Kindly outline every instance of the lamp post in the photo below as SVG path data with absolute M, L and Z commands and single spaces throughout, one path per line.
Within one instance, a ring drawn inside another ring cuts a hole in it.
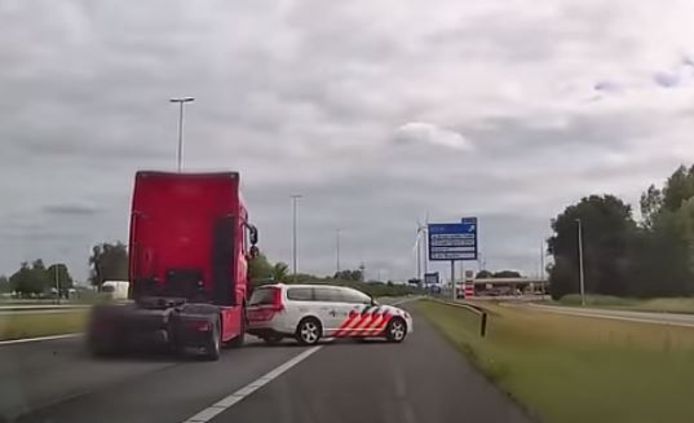
M 180 97 L 178 98 L 171 98 L 169 101 L 172 103 L 179 103 L 179 111 L 178 134 L 178 139 L 177 162 L 177 170 L 180 174 L 181 170 L 182 160 L 182 156 L 183 134 L 182 136 L 183 128 L 183 107 L 184 103 L 195 101 L 193 97 Z

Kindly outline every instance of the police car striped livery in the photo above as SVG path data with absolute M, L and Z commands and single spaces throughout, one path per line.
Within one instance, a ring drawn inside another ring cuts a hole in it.
M 269 343 L 276 343 L 287 337 L 295 337 L 300 343 L 308 345 L 317 343 L 321 337 L 354 337 L 358 338 L 373 337 L 383 337 L 392 342 L 401 342 L 412 329 L 412 319 L 408 312 L 394 306 L 377 304 L 370 296 L 351 288 L 325 285 L 293 285 L 275 284 L 256 288 L 249 301 L 247 310 L 248 326 L 246 332 L 258 336 Z

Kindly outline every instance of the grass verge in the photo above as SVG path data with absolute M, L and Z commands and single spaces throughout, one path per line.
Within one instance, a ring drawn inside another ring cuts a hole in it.
M 479 318 L 466 310 L 429 301 L 420 301 L 416 306 L 435 326 L 477 366 L 503 389 L 544 421 L 568 423 L 579 422 L 690 422 L 694 420 L 694 402 L 690 398 L 694 391 L 694 329 L 560 315 L 516 307 L 485 305 L 490 311 L 487 338 L 479 338 Z
M 89 310 L 75 310 L 75 311 L 55 313 L 21 313 L 0 315 L 0 340 L 6 340 L 27 338 L 70 333 L 83 331 Z
M 603 295 L 588 295 L 586 298 L 586 305 L 590 307 L 595 307 L 639 311 L 663 312 L 678 313 L 685 313 L 694 314 L 694 297 L 658 298 L 646 299 L 628 298 Z M 581 305 L 581 300 L 580 295 L 574 294 L 570 294 L 561 298 L 558 303 L 562 305 L 577 306 Z

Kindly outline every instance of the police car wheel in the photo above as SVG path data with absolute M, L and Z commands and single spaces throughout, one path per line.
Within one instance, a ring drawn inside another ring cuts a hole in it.
M 398 343 L 403 341 L 407 333 L 407 329 L 405 321 L 398 317 L 394 317 L 388 324 L 386 331 L 386 337 L 388 341 Z
M 296 337 L 299 343 L 303 345 L 312 345 L 316 344 L 319 340 L 321 335 L 321 328 L 320 324 L 317 319 L 313 318 L 305 318 L 298 325 L 296 333 Z

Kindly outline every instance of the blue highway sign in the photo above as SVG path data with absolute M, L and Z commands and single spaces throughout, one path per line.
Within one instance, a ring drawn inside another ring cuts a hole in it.
M 461 223 L 428 224 L 429 250 L 429 260 L 434 261 L 471 260 L 477 260 L 477 218 L 464 218 Z

